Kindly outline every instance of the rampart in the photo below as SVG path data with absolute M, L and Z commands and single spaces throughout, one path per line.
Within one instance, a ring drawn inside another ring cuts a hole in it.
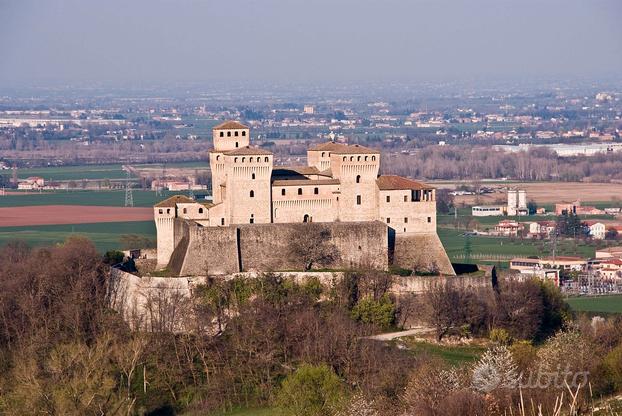
M 330 236 L 329 245 L 334 246 L 333 259 L 329 262 L 317 266 L 334 269 L 370 268 L 384 270 L 388 269 L 388 238 L 386 225 L 380 222 L 318 223 L 250 224 L 225 227 L 203 227 L 194 222 L 180 219 L 175 219 L 175 232 L 178 243 L 169 263 L 168 268 L 171 273 L 180 276 L 230 274 L 238 272 L 257 271 L 284 271 L 301 269 L 301 261 L 289 250 L 293 238 L 304 238 L 323 244 L 320 234 L 328 232 Z

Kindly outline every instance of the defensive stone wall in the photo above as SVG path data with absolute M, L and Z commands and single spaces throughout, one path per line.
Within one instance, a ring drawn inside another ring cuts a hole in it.
M 313 241 L 322 231 L 330 231 L 331 242 L 336 248 L 334 259 L 331 263 L 320 266 L 333 269 L 370 268 L 386 270 L 388 266 L 388 242 L 386 225 L 380 222 L 341 223 L 255 224 L 220 227 L 202 227 L 194 223 L 177 219 L 185 224 L 176 224 L 176 231 L 183 230 L 184 234 L 169 264 L 169 270 L 181 276 L 187 276 L 211 274 L 228 274 L 247 271 L 279 271 L 301 269 L 301 261 L 290 253 L 290 241 L 298 236 L 306 236 Z M 183 248 L 185 235 L 188 236 L 187 248 Z
M 455 275 L 453 267 L 437 234 L 435 233 L 424 233 L 420 234 L 393 234 L 389 236 L 389 243 L 392 248 L 390 255 L 393 264 L 403 268 L 424 271 L 431 271 L 438 272 L 445 275 Z

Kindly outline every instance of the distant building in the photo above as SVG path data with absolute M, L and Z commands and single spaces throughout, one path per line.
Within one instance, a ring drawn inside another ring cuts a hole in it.
M 504 215 L 504 211 L 502 206 L 472 206 L 472 216 L 480 217 L 491 216 L 500 216 Z
M 500 216 L 504 215 L 513 216 L 519 216 L 528 215 L 526 191 L 524 190 L 508 190 L 507 195 L 507 206 L 476 206 L 472 207 L 472 215 L 480 217 L 489 216 Z
M 30 177 L 23 180 L 18 181 L 18 189 L 21 190 L 36 190 L 43 189 L 45 185 L 45 182 L 43 178 L 39 177 Z
M 496 225 L 495 225 L 493 234 L 495 235 L 511 237 L 515 237 L 519 235 L 519 232 L 522 227 L 517 221 L 509 220 L 502 220 Z
M 528 236 L 532 238 L 548 238 L 555 232 L 556 226 L 556 221 L 539 221 L 535 222 L 529 223 L 529 231 Z
M 582 206 L 580 201 L 578 200 L 573 202 L 564 202 L 555 204 L 555 211 L 556 215 L 574 214 L 579 215 L 602 215 L 606 212 L 593 206 Z
M 545 269 L 556 269 L 572 271 L 583 271 L 587 265 L 587 260 L 579 257 L 567 256 L 558 256 L 556 257 L 534 258 L 515 258 L 510 261 L 510 269 L 522 271 L 524 270 Z
M 310 105 L 305 105 L 303 110 L 304 114 L 306 114 L 313 115 L 315 112 L 314 106 Z
M 593 221 L 585 221 L 585 223 L 588 227 L 590 236 L 595 239 L 605 239 L 606 231 L 606 226 L 603 222 L 595 221 L 591 220 Z

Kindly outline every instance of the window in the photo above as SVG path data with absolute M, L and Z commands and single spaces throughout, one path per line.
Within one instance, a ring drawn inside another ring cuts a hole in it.
M 366 161 L 368 161 L 368 156 L 365 156 L 364 159 Z
M 325 157 L 325 152 L 322 152 L 321 155 L 322 158 Z
M 199 214 L 202 214 L 203 212 L 203 208 L 199 208 L 198 210 Z
M 404 221 L 405 224 L 408 223 L 408 217 L 406 217 L 405 216 Z
M 357 205 L 361 205 L 361 195 L 357 195 L 356 199 L 357 201 Z
M 237 142 L 235 142 L 235 147 L 238 148 L 239 147 L 239 143 Z
M 183 213 L 186 214 L 187 214 L 187 208 L 183 208 Z
M 246 131 L 242 131 L 242 135 L 243 137 L 246 136 Z
M 170 209 L 169 207 L 166 211 L 167 214 L 170 214 Z
M 350 161 L 353 161 L 354 159 L 354 158 L 352 155 L 350 158 Z
M 159 209 L 159 214 L 163 214 L 163 209 Z
M 408 195 L 405 195 L 404 198 L 404 202 L 408 202 Z
M 356 183 L 360 183 L 361 177 L 362 176 L 358 175 L 356 177 Z
M 387 216 L 386 223 L 389 224 L 391 220 L 389 217 L 388 218 Z
M 319 194 L 319 188 L 315 187 L 317 188 L 314 188 L 314 194 L 317 194 L 315 195 Z
M 235 137 L 238 137 L 239 133 L 238 131 L 235 131 L 234 134 Z
M 298 195 L 302 195 L 302 188 L 298 188 Z
M 430 223 L 431 223 L 431 217 L 427 217 L 427 222 Z
M 286 195 L 286 190 L 284 187 L 281 191 L 281 195 L 284 196 Z
M 269 157 L 265 157 L 265 161 L 266 163 L 269 162 Z
M 253 224 L 254 222 L 254 214 L 251 214 L 250 220 L 250 224 Z
M 217 161 L 220 160 L 220 155 L 217 155 L 216 158 Z
M 386 197 L 386 202 L 389 203 L 390 203 L 390 197 L 388 194 Z
M 253 198 L 255 196 L 254 191 L 255 190 L 251 190 L 250 193 L 250 197 Z
M 245 159 L 247 158 L 243 157 L 242 156 L 242 160 L 240 161 L 245 162 Z
M 227 137 L 231 137 L 231 133 L 229 130 L 227 133 Z
M 361 156 L 358 156 L 357 159 L 357 161 L 361 161 Z
M 252 173 L 252 177 L 251 175 L 252 180 L 256 179 L 256 177 L 255 173 Z
M 234 163 L 237 163 L 238 159 L 236 156 L 234 159 Z
M 225 224 L 225 219 L 223 218 L 221 218 L 221 225 L 224 226 Z
M 224 137 L 224 132 L 221 131 L 220 133 L 220 137 Z
M 377 157 L 373 156 L 371 157 L 372 161 L 375 161 L 377 159 L 375 158 Z
M 345 162 L 347 158 L 344 156 L 343 159 L 344 163 Z

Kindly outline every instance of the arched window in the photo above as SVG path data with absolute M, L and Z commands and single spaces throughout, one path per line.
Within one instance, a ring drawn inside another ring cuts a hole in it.
M 253 198 L 255 196 L 254 191 L 255 190 L 251 190 L 250 193 L 250 197 Z
M 281 191 L 281 195 L 284 196 L 286 195 L 286 190 L 284 187 Z
M 344 163 L 345 162 L 347 158 L 344 156 L 343 159 Z
M 224 137 L 224 132 L 221 131 L 220 133 L 220 137 Z
M 354 158 L 352 155 L 350 158 L 350 161 L 353 161 L 354 159 Z
M 242 160 L 241 160 L 243 164 L 245 161 L 245 157 L 242 157 Z
M 252 178 L 253 180 L 257 178 L 256 177 L 255 173 L 252 173 Z
M 298 188 L 298 195 L 302 195 L 302 188 Z
M 303 218 L 303 222 L 305 223 L 309 223 L 310 221 L 310 216 L 307 214 L 305 214 Z
M 238 137 L 239 133 L 238 131 L 235 131 L 234 134 L 235 137 Z
M 163 209 L 159 209 L 159 214 L 163 214 Z
M 198 210 L 199 214 L 203 214 L 203 208 L 199 208 Z
M 227 133 L 227 137 L 231 137 L 231 133 L 229 130 Z
M 317 194 L 315 195 L 319 194 L 319 189 L 320 188 L 316 187 L 314 189 L 314 194 Z
M 187 214 L 187 208 L 183 208 L 183 213 L 186 214 Z
M 170 208 L 167 208 L 166 213 L 169 214 L 170 214 Z
M 325 152 L 322 152 L 321 155 L 322 158 L 325 157 Z
M 237 163 L 238 159 L 236 156 L 234 159 L 234 163 Z
M 375 158 L 377 157 L 373 156 L 371 157 L 372 161 L 375 161 L 377 159 Z
M 357 159 L 357 161 L 361 161 L 361 156 L 358 156 Z
M 362 176 L 358 175 L 356 177 L 356 183 L 360 183 L 361 177 Z
M 366 161 L 368 161 L 368 156 L 365 156 L 364 159 Z
M 246 136 L 246 131 L 242 131 L 242 136 Z
M 265 161 L 266 163 L 269 162 L 269 157 L 265 157 Z
M 220 160 L 220 155 L 217 155 L 216 158 L 217 161 Z

